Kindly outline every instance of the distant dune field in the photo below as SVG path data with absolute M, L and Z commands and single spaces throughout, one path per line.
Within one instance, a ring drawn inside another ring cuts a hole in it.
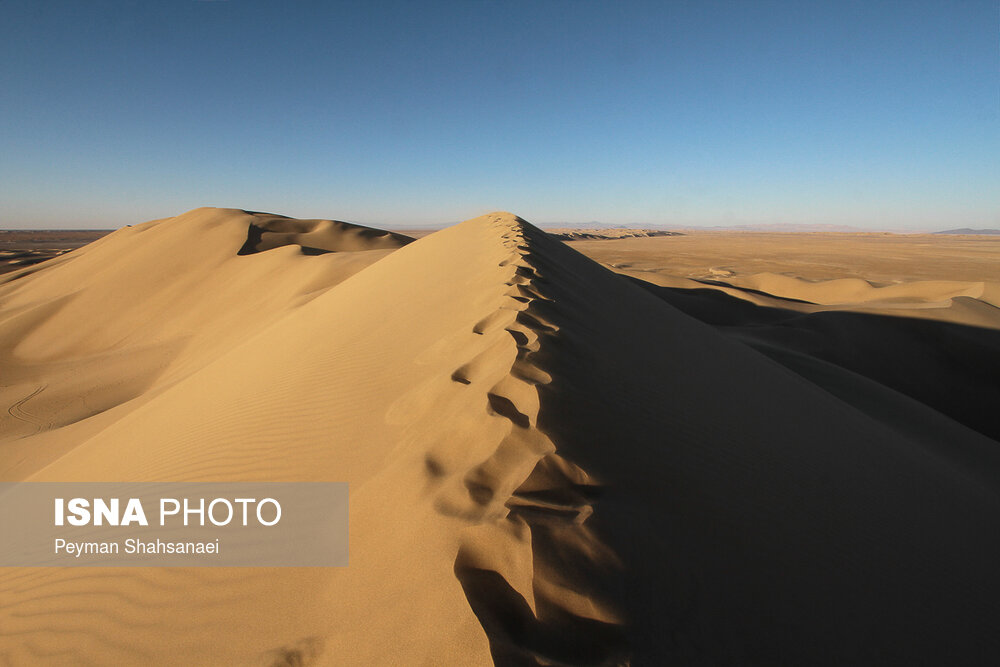
M 0 568 L 0 662 L 19 664 L 336 665 L 838 665 L 987 664 L 1000 653 L 1000 315 L 1000 246 L 965 238 L 713 233 L 562 242 L 509 212 L 485 215 L 418 238 L 332 221 L 207 208 L 118 230 L 84 247 L 0 277 L 0 479 L 10 481 L 344 481 L 350 484 L 350 565 L 342 568 Z
M 0 230 L 0 274 L 15 270 L 42 262 L 89 243 L 109 233 L 112 230 Z

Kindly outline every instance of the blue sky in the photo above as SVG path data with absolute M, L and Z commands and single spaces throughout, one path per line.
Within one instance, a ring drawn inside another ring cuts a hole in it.
M 759 223 L 823 223 L 878 228 L 1000 227 L 1000 2 L 990 1 L 683 2 L 497 1 L 437 2 L 252 2 L 246 1 L 0 2 L 0 227 L 116 227 L 208 205 L 271 211 L 299 217 L 329 217 L 377 225 L 423 225 L 457 221 L 502 208 L 536 222 L 599 221 L 616 224 L 715 225 Z

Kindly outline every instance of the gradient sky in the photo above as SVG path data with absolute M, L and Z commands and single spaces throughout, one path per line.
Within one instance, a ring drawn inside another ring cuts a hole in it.
M 396 226 L 453 222 L 503 208 L 535 222 L 596 221 L 617 224 L 714 225 L 757 223 L 826 223 L 878 228 L 1000 227 L 1000 2 L 988 1 L 591 2 L 587 1 L 348 2 L 148 1 L 0 2 L 0 228 L 116 227 L 211 205 Z

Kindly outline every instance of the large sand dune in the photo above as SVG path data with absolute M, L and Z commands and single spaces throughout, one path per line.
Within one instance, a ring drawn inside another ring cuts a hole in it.
M 0 278 L 0 398 L 9 407 L 0 426 L 0 480 L 341 481 L 350 482 L 350 566 L 324 569 L 5 569 L 0 572 L 0 657 L 11 663 L 343 665 L 987 664 L 1000 653 L 1000 446 L 975 411 L 922 394 L 872 344 L 843 362 L 828 344 L 814 351 L 800 328 L 787 337 L 749 329 L 787 317 L 721 291 L 707 294 L 619 276 L 509 213 L 483 216 L 416 240 L 324 221 L 299 221 L 232 210 L 202 209 L 120 231 L 84 248 Z M 898 327 L 899 358 L 971 339 L 988 365 L 998 358 L 993 331 L 950 322 L 929 342 L 905 322 Z M 975 373 L 940 360 L 930 368 L 954 392 L 964 392 Z M 947 284 L 932 298 L 980 300 L 973 287 Z M 975 375 L 976 391 L 996 393 L 991 370 Z M 867 288 L 851 282 L 852 299 L 866 298 Z M 767 285 L 731 287 L 743 295 Z

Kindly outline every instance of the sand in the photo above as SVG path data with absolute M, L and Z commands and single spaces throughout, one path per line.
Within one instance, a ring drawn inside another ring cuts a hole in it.
M 53 258 L 105 236 L 111 230 L 0 230 L 0 274 L 18 270 Z
M 948 321 L 854 312 L 876 286 L 822 287 L 808 306 L 834 309 L 847 293 L 851 309 L 804 313 L 745 300 L 781 283 L 673 287 L 661 263 L 658 282 L 618 274 L 507 212 L 485 215 L 416 240 L 330 221 L 302 221 L 236 210 L 202 209 L 121 230 L 79 250 L 0 277 L 0 366 L 3 370 L 0 479 L 11 481 L 347 481 L 350 485 L 350 566 L 342 568 L 200 569 L 0 569 L 0 653 L 10 664 L 359 665 L 975 664 L 999 651 L 1000 449 L 972 394 L 996 392 L 997 331 Z M 888 302 L 971 300 L 993 309 L 987 292 L 950 284 L 894 292 Z M 899 383 L 915 370 L 954 394 L 949 404 Z M 833 315 L 893 322 L 874 330 L 848 320 L 813 319 L 782 337 L 780 324 Z M 594 241 L 605 244 L 674 242 L 687 236 Z M 837 351 L 854 364 L 826 358 Z M 886 335 L 866 348 L 854 343 Z

